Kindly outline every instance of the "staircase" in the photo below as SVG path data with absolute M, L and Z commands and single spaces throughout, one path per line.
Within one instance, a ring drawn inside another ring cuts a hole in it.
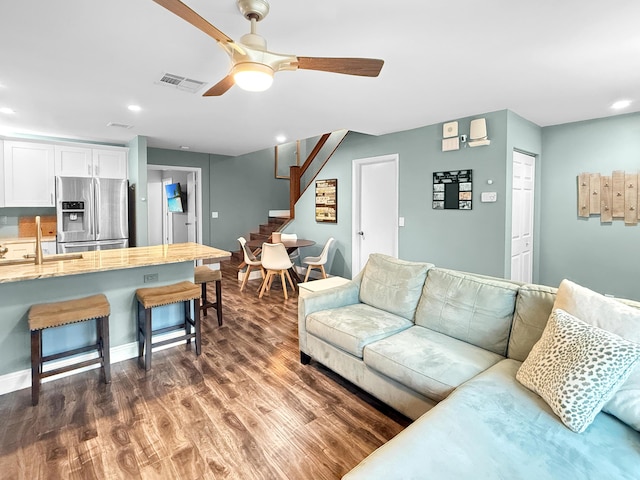
M 267 223 L 260 225 L 257 232 L 251 232 L 248 240 L 260 240 L 264 242 L 269 240 L 272 232 L 280 230 L 290 219 L 287 217 L 272 217 L 270 216 Z M 232 253 L 233 258 L 237 259 L 241 262 L 238 268 L 241 269 L 245 267 L 245 265 L 243 261 L 244 257 L 241 249 Z

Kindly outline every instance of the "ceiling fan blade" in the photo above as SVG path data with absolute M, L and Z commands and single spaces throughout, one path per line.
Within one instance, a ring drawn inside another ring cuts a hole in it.
M 384 62 L 383 60 L 362 58 L 333 58 L 311 57 L 297 57 L 298 61 L 298 69 L 306 69 L 330 72 L 344 74 L 371 77 L 378 77 Z
M 203 96 L 207 97 L 210 96 L 219 96 L 227 92 L 234 84 L 234 78 L 230 75 L 228 75 L 219 82 L 204 93 Z
M 215 27 L 185 4 L 178 0 L 152 0 L 156 3 L 162 6 L 202 31 L 216 40 L 224 44 L 229 43 L 233 43 L 233 40 Z

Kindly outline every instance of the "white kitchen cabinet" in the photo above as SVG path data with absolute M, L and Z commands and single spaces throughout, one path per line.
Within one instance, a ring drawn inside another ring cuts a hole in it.
M 95 177 L 106 178 L 127 179 L 128 177 L 127 150 L 122 149 L 93 149 L 92 154 L 94 174 Z
M 4 141 L 4 175 L 5 207 L 54 207 L 54 202 L 54 146 L 49 144 L 12 141 Z
M 31 255 L 35 253 L 35 241 L 10 241 L 8 242 L 4 242 L 2 246 L 7 247 L 8 251 L 3 258 L 10 259 L 24 259 L 26 255 Z
M 34 255 L 36 242 L 32 239 L 19 240 L 15 239 L 16 240 L 3 241 L 5 242 L 0 241 L 3 246 L 8 248 L 8 252 L 6 253 L 4 258 L 9 259 L 22 259 L 26 256 Z M 56 254 L 56 241 L 44 241 L 41 243 L 43 255 L 51 255 Z
M 56 242 L 54 241 L 44 241 L 41 243 L 43 254 L 44 255 L 51 255 L 56 254 Z M 34 245 L 34 251 L 35 249 L 35 243 Z
M 93 171 L 92 148 L 61 145 L 55 145 L 55 172 L 56 176 L 93 177 Z
M 56 154 L 55 171 L 56 176 L 90 177 L 128 179 L 127 149 L 111 149 L 99 149 L 82 146 L 56 145 L 55 150 Z

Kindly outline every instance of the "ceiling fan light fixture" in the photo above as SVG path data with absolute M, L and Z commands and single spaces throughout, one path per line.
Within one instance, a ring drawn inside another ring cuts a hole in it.
M 272 68 L 267 65 L 253 62 L 243 62 L 233 66 L 231 73 L 233 77 L 235 84 L 242 89 L 247 91 L 258 92 L 265 91 L 272 85 L 274 72 Z

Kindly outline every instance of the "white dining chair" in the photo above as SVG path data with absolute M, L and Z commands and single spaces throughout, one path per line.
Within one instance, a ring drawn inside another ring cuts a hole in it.
M 284 243 L 285 242 L 296 242 L 298 238 L 296 233 L 281 233 L 280 241 Z M 290 253 L 289 252 L 289 257 L 294 264 L 300 257 L 299 249 L 297 248 Z
M 273 244 L 267 243 L 263 243 L 262 250 L 262 266 L 266 272 L 266 276 L 262 284 L 260 291 L 259 298 L 262 298 L 265 292 L 270 289 L 274 276 L 280 275 L 285 300 L 288 299 L 287 289 L 285 277 L 295 292 L 295 287 L 288 271 L 293 265 L 287 253 L 286 249 L 282 243 Z
M 316 257 L 304 257 L 301 262 L 308 265 L 307 270 L 304 281 L 307 282 L 311 271 L 314 268 L 319 268 L 322 274 L 322 278 L 327 278 L 324 266 L 327 262 L 329 250 L 334 240 L 333 236 L 327 240 L 324 246 L 320 255 Z
M 242 292 L 249 278 L 252 267 L 253 269 L 259 268 L 264 281 L 265 273 L 262 264 L 261 260 L 257 259 L 253 254 L 246 244 L 246 239 L 243 237 L 239 237 L 238 240 L 241 246 L 243 252 L 244 258 L 244 262 L 247 266 L 241 286 L 240 291 Z

